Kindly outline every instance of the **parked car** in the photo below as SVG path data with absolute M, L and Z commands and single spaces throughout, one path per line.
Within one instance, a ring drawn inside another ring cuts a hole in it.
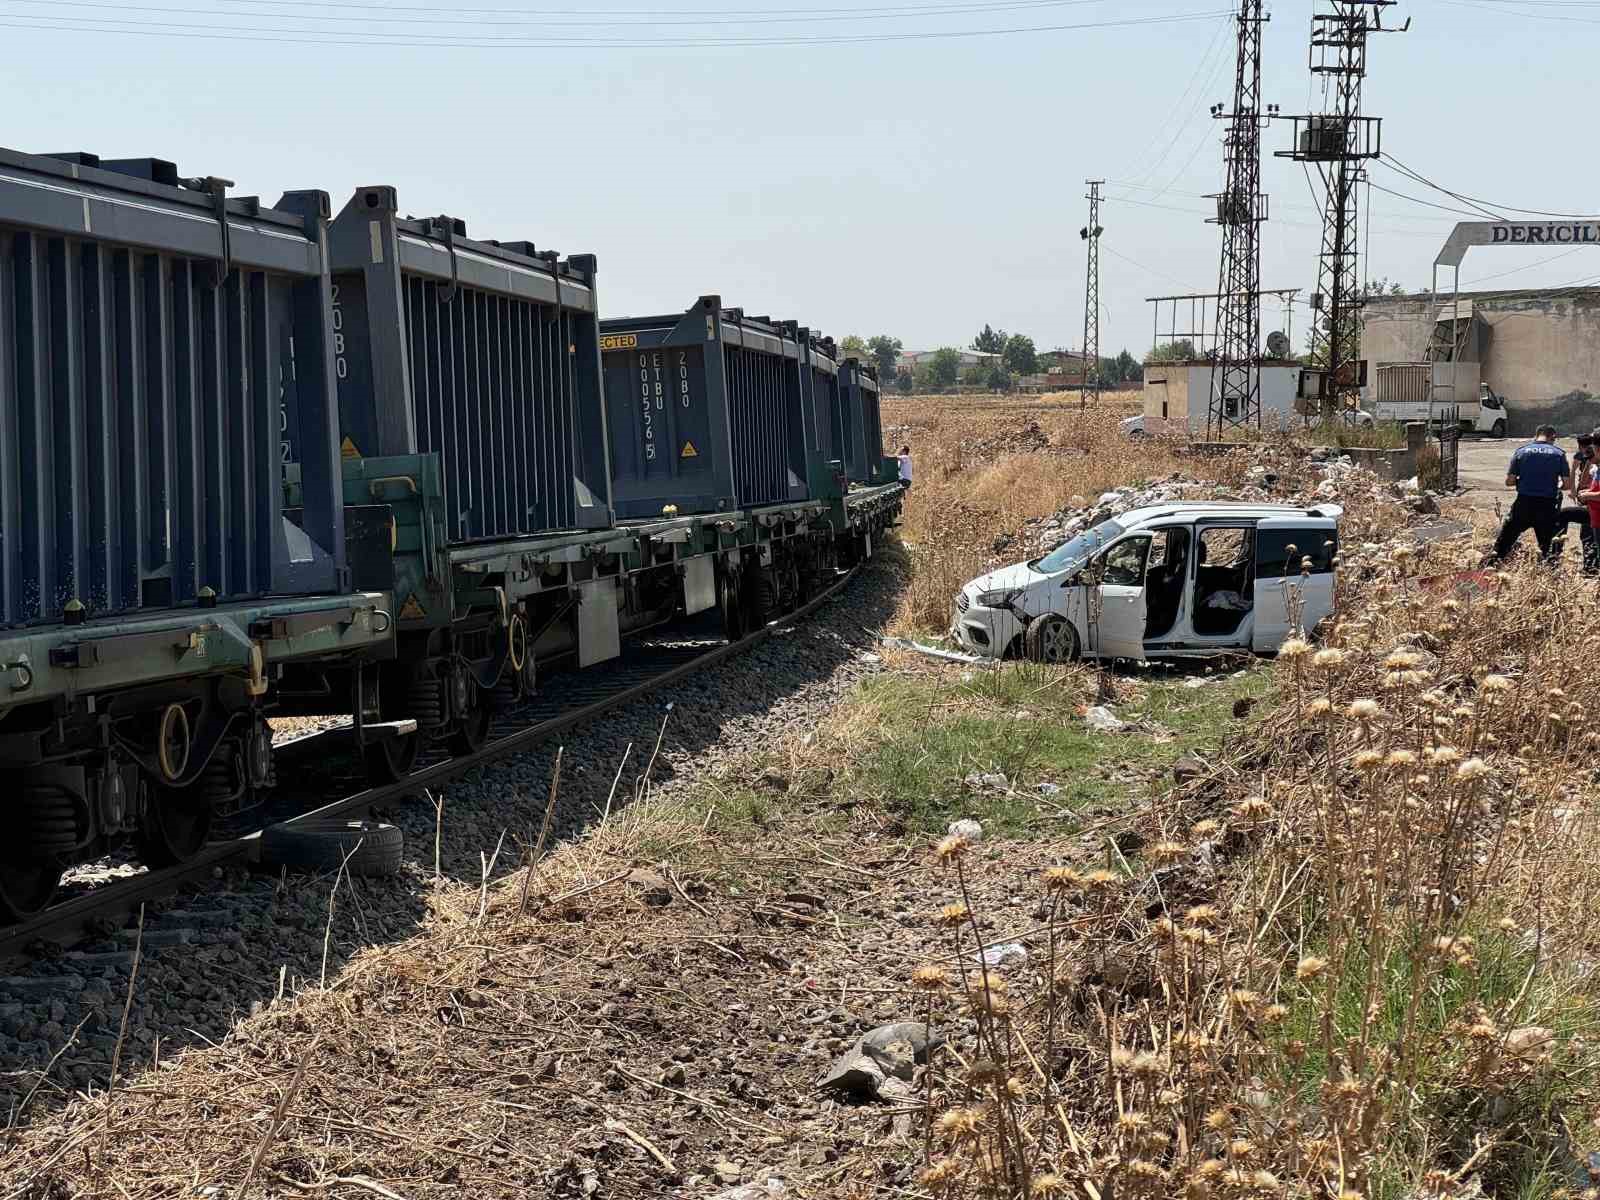
M 968 583 L 957 596 L 951 634 L 965 651 L 989 657 L 1025 657 L 1053 663 L 1087 657 L 1137 660 L 1207 656 L 1230 651 L 1274 653 L 1296 629 L 1312 630 L 1333 611 L 1335 559 L 1341 508 L 1227 503 L 1181 503 L 1137 509 L 1101 522 L 1046 555 L 994 571 Z

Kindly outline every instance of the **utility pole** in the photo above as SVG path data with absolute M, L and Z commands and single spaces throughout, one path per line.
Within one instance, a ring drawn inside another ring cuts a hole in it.
M 1099 345 L 1099 318 L 1100 296 L 1099 271 L 1099 240 L 1103 230 L 1098 216 L 1101 199 L 1100 189 L 1105 181 L 1086 181 L 1091 190 L 1086 197 L 1090 202 L 1089 223 L 1079 231 L 1086 244 L 1087 260 L 1082 382 L 1080 390 L 1080 411 L 1086 408 L 1091 390 L 1097 403 L 1100 390 Z
M 1276 106 L 1261 107 L 1262 33 L 1267 19 L 1263 0 L 1241 0 L 1238 11 L 1236 81 L 1231 111 L 1219 103 L 1211 108 L 1212 117 L 1228 122 L 1224 139 L 1225 183 L 1223 192 L 1215 196 L 1218 212 L 1212 222 L 1222 227 L 1222 245 L 1219 280 L 1216 357 L 1207 423 L 1207 438 L 1217 438 L 1229 427 L 1260 427 L 1260 224 L 1267 219 L 1267 197 L 1260 192 L 1260 142 L 1264 121 L 1276 115 Z
M 1398 30 L 1383 28 L 1383 13 L 1397 0 L 1325 0 L 1325 8 L 1313 14 L 1310 44 L 1310 70 L 1323 81 L 1324 112 L 1293 118 L 1294 148 L 1278 155 L 1316 166 L 1324 184 L 1326 196 L 1317 291 L 1312 297 L 1313 359 L 1321 359 L 1317 375 L 1320 415 L 1325 421 L 1359 408 L 1362 382 L 1359 345 L 1363 291 L 1358 249 L 1357 185 L 1365 179 L 1364 162 L 1381 155 L 1381 119 L 1362 115 L 1362 85 L 1367 72 L 1368 38 L 1373 33 L 1402 32 L 1409 27 L 1409 20 Z

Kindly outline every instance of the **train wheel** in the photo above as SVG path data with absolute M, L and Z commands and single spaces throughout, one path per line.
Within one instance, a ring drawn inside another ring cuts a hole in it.
M 389 737 L 367 743 L 363 747 L 363 757 L 369 783 L 375 786 L 399 782 L 412 772 L 419 752 L 420 739 L 416 734 L 405 736 Z
M 205 846 L 210 834 L 213 812 L 204 787 L 197 786 L 183 789 L 153 787 L 148 809 L 137 839 L 141 857 L 148 866 L 155 868 L 177 865 L 193 857 Z
M 452 690 L 452 708 L 457 715 L 447 741 L 451 754 L 458 756 L 470 755 L 481 748 L 487 738 L 492 717 L 492 710 L 489 699 L 472 679 L 463 665 L 458 664 L 453 667 L 449 686 Z
M 718 597 L 724 635 L 730 643 L 741 640 L 747 632 L 743 599 L 739 582 L 739 574 L 724 574 L 719 580 Z
M 40 858 L 25 860 L 0 861 L 0 922 L 13 923 L 27 919 L 46 909 L 56 893 L 61 875 L 61 866 Z
M 770 569 L 762 569 L 757 572 L 751 599 L 751 622 L 753 628 L 760 629 L 780 614 L 780 597 L 774 571 Z

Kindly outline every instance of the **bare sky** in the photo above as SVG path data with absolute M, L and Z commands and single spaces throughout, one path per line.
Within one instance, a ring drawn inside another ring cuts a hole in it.
M 702 293 L 837 334 L 891 332 L 912 348 L 966 343 L 984 322 L 1031 334 L 1043 348 L 1082 341 L 1084 179 L 1105 178 L 1102 351 L 1144 351 L 1152 338 L 1148 295 L 1217 288 L 1219 238 L 1201 197 L 1221 186 L 1220 130 L 1205 110 L 1232 93 L 1233 30 L 1222 0 L 815 0 L 463 0 L 459 3 L 282 0 L 0 0 L 5 144 L 17 150 L 173 158 L 185 173 L 225 175 L 270 202 L 286 189 L 324 188 L 339 207 L 358 184 L 395 184 L 405 212 L 463 216 L 471 233 L 598 255 L 606 314 L 683 309 Z M 1568 214 L 1600 209 L 1592 111 L 1600 0 L 1407 0 L 1390 12 L 1412 30 L 1374 41 L 1366 111 L 1384 117 L 1384 149 L 1429 180 L 1472 197 Z M 1369 274 L 1424 288 L 1432 259 L 1458 215 L 1459 203 L 1381 164 L 1372 168 Z M 1263 173 L 1273 215 L 1264 232 L 1264 286 L 1314 286 L 1321 203 L 1299 165 L 1267 156 Z M 1508 288 L 1600 280 L 1600 248 L 1517 247 L 1474 251 L 1462 277 Z M 1308 1 L 1274 5 L 1266 32 L 1266 99 L 1291 114 L 1319 105 L 1307 68 Z M 1288 148 L 1287 124 L 1266 131 L 1266 151 Z M 1278 306 L 1266 304 L 1264 328 L 1282 327 Z

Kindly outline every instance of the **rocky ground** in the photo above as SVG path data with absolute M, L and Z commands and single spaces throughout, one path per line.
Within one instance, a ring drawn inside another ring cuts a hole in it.
M 502 844 L 493 875 L 501 877 L 520 866 L 525 847 L 537 842 L 558 747 L 563 758 L 550 844 L 574 838 L 595 822 L 615 787 L 617 808 L 627 804 L 647 763 L 655 789 L 664 795 L 790 730 L 815 725 L 857 680 L 880 665 L 869 649 L 891 611 L 899 581 L 892 566 L 882 561 L 810 620 L 711 670 L 571 732 L 561 743 L 486 768 L 448 787 L 441 797 L 442 815 L 423 801 L 382 814 L 406 833 L 406 863 L 398 877 L 346 882 L 330 912 L 330 879 L 219 871 L 211 884 L 147 914 L 145 929 L 105 929 L 99 939 L 0 978 L 0 1104 L 15 1114 L 26 1098 L 29 1119 L 87 1089 L 104 1085 L 120 1029 L 137 943 L 140 953 L 121 1060 L 124 1077 L 191 1047 L 222 1041 L 244 1016 L 305 985 L 337 978 L 350 956 L 366 945 L 395 943 L 415 934 L 426 917 L 437 864 L 443 883 L 478 887 L 487 858 Z

